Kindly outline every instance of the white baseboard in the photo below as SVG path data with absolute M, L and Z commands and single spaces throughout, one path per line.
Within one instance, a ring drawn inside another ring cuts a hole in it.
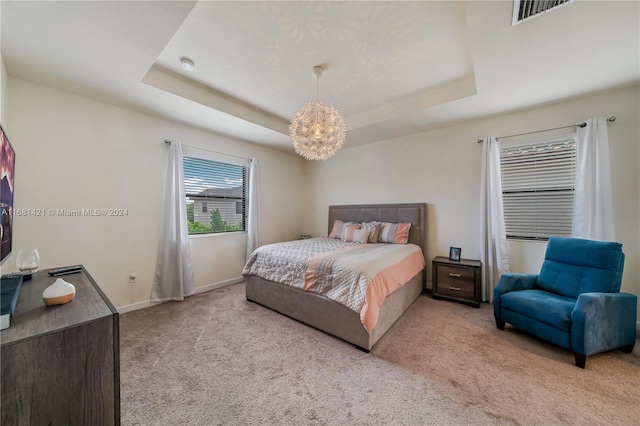
M 202 293 L 219 288 L 239 283 L 244 281 L 244 277 L 238 277 L 227 280 L 216 283 L 210 284 L 197 288 L 195 294 L 199 294 Z
M 120 314 L 122 314 L 128 312 L 146 308 L 158 304 L 156 303 L 151 304 L 150 300 L 146 300 L 148 301 L 138 302 L 133 304 L 127 305 L 120 307 L 116 307 L 116 308 Z
M 215 283 L 210 284 L 196 288 L 195 294 L 199 294 L 216 289 L 235 284 L 242 282 L 245 279 L 242 277 L 237 277 L 231 279 Z M 133 304 L 127 305 L 120 307 L 116 307 L 119 313 L 121 314 L 154 306 L 165 302 L 152 302 L 149 300 L 138 302 Z

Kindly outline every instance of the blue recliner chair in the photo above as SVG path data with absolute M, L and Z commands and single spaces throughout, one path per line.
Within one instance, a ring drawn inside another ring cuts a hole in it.
M 624 255 L 621 244 L 614 242 L 602 242 L 573 238 L 551 237 L 549 241 L 540 274 L 503 274 L 494 291 L 494 312 L 497 328 L 504 331 L 505 323 L 509 323 L 524 331 L 574 352 L 576 366 L 585 368 L 586 356 L 614 349 L 630 353 L 633 349 L 636 338 L 637 295 L 620 292 L 624 263 Z

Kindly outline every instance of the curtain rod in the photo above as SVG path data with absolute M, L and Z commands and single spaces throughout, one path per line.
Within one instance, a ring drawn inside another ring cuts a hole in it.
M 580 127 L 582 128 L 586 126 L 586 122 L 582 122 L 582 123 L 552 128 L 541 130 L 534 131 L 523 133 L 504 136 L 497 137 L 496 140 L 507 138 L 532 134 L 562 129 L 576 127 Z M 615 122 L 616 119 L 615 115 L 607 118 L 607 122 Z M 477 142 L 478 144 L 483 143 L 484 139 L 478 139 Z
M 242 160 L 251 161 L 251 158 L 242 157 L 225 153 L 220 152 L 211 150 L 209 149 L 187 146 L 190 148 L 192 148 L 217 154 L 226 156 L 231 157 L 237 158 Z M 171 145 L 172 141 L 165 138 L 164 143 L 168 145 Z

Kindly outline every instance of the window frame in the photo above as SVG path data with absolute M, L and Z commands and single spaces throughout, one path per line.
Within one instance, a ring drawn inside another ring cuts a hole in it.
M 244 168 L 243 175 L 243 201 L 245 205 L 245 209 L 242 215 L 243 230 L 211 232 L 189 233 L 189 238 L 198 238 L 214 236 L 240 234 L 247 233 L 249 194 L 249 187 L 250 183 L 249 175 L 250 159 L 215 152 L 203 149 L 192 147 L 183 146 L 182 158 L 183 164 L 183 185 L 185 180 L 184 161 L 186 157 L 211 161 L 228 165 L 239 166 Z M 188 195 L 185 186 L 185 197 L 184 204 L 185 212 L 188 204 L 187 201 Z M 211 208 L 206 208 L 209 215 L 212 210 Z M 234 202 L 238 202 L 235 198 Z

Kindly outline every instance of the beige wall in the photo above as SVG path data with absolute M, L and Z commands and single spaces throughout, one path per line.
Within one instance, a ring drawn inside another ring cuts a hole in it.
M 476 143 L 477 139 L 489 135 L 505 135 L 572 124 L 591 117 L 616 115 L 618 121 L 609 125 L 614 207 L 617 240 L 623 244 L 627 258 L 623 281 L 623 290 L 640 295 L 640 178 L 638 160 L 640 154 L 639 107 L 640 94 L 637 86 L 603 93 L 537 108 L 465 123 L 412 136 L 346 149 L 327 161 L 318 163 L 305 163 L 306 184 L 305 189 L 304 232 L 314 235 L 327 235 L 326 217 L 328 206 L 333 204 L 370 203 L 428 202 L 427 260 L 439 255 L 448 255 L 449 246 L 462 247 L 462 257 L 479 259 L 479 189 L 481 145 Z M 545 243 L 510 243 L 514 272 L 538 272 L 544 253 Z M 429 264 L 427 281 L 431 282 L 431 269 Z
M 35 247 L 40 251 L 43 268 L 83 263 L 117 307 L 141 306 L 148 302 L 153 278 L 160 227 L 160 216 L 168 151 L 164 139 L 176 139 L 187 145 L 243 157 L 258 157 L 259 174 L 261 243 L 267 243 L 297 238 L 302 232 L 302 199 L 303 161 L 297 156 L 262 147 L 21 80 L 9 76 L 10 137 L 17 154 L 15 209 L 63 209 L 116 208 L 129 209 L 125 217 L 90 217 L 32 216 L 15 218 L 14 254 L 7 264 L 15 270 L 15 254 L 20 248 Z M 199 288 L 240 278 L 245 259 L 246 233 L 193 237 L 191 241 L 196 284 Z M 132 285 L 128 282 L 129 272 L 138 272 L 138 282 Z

